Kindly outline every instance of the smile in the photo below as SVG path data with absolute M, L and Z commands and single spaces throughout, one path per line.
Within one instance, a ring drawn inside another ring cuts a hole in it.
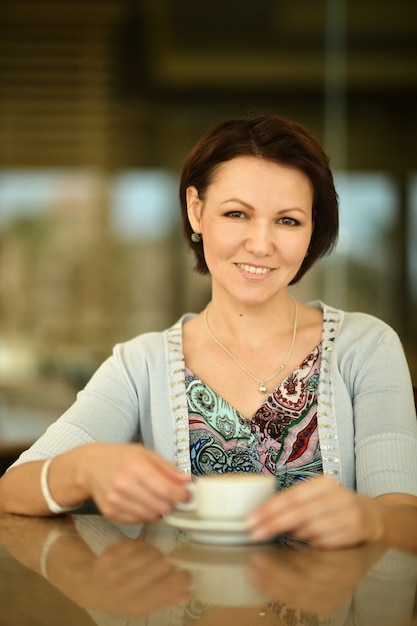
M 268 273 L 272 270 L 271 269 L 266 267 L 257 267 L 250 265 L 237 263 L 237 267 L 238 267 L 244 271 L 249 273 L 256 274 L 263 274 L 263 275 Z

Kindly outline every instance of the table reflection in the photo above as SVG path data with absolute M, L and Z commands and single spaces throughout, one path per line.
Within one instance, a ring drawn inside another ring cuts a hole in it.
M 193 543 L 185 535 L 162 522 L 136 527 L 123 527 L 96 515 L 75 515 L 52 519 L 0 516 L 0 539 L 4 548 L 3 557 L 21 564 L 21 570 L 42 579 L 50 592 L 50 601 L 60 604 L 71 603 L 84 612 L 87 623 L 103 626 L 147 625 L 206 626 L 315 625 L 348 626 L 356 624 L 382 626 L 406 626 L 417 623 L 413 610 L 417 578 L 417 556 L 390 550 L 384 552 L 377 546 L 335 551 L 318 551 L 293 541 L 253 546 L 218 546 Z M 31 595 L 27 580 L 20 572 L 15 597 L 25 597 L 38 617 L 36 624 L 50 624 L 47 615 L 40 617 L 36 596 Z M 2 588 L 7 567 L 0 570 L 0 614 L 4 615 L 4 606 L 10 611 L 10 597 L 6 606 Z M 60 624 L 80 624 L 80 616 L 70 619 L 68 609 Z M 23 623 L 10 617 L 8 625 Z

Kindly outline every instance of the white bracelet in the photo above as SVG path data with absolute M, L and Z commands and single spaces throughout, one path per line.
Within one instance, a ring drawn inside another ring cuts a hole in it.
M 43 545 L 40 558 L 40 566 L 41 572 L 45 579 L 48 580 L 47 571 L 47 562 L 50 550 L 55 541 L 61 537 L 62 533 L 57 529 L 52 529 L 48 535 Z
M 66 512 L 73 510 L 74 507 L 63 507 L 58 504 L 53 498 L 50 492 L 48 484 L 48 474 L 50 463 L 54 459 L 50 458 L 43 464 L 40 477 L 40 481 L 41 491 L 49 510 L 53 513 L 58 514 Z

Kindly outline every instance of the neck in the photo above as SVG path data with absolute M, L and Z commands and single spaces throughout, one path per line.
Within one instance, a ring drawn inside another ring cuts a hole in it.
M 225 301 L 214 294 L 209 306 L 209 317 L 211 330 L 221 339 L 232 343 L 237 342 L 242 346 L 242 338 L 244 343 L 255 347 L 271 340 L 274 335 L 279 335 L 293 328 L 294 310 L 293 298 L 285 291 L 279 298 L 265 305 L 257 306 L 243 305 L 234 301 Z

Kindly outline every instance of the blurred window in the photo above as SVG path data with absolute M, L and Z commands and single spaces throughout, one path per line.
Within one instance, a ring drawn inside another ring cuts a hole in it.
M 387 244 L 396 226 L 397 210 L 397 191 L 394 182 L 390 177 L 380 173 L 340 173 L 335 176 L 335 183 L 339 195 L 340 207 L 340 235 L 337 251 L 344 255 L 362 262 L 383 268 L 387 261 Z
M 175 176 L 164 170 L 143 170 L 126 172 L 115 178 L 112 183 L 110 213 L 114 233 L 124 239 L 141 238 L 160 238 L 168 235 L 179 221 L 179 211 L 177 198 L 178 192 L 178 182 Z

